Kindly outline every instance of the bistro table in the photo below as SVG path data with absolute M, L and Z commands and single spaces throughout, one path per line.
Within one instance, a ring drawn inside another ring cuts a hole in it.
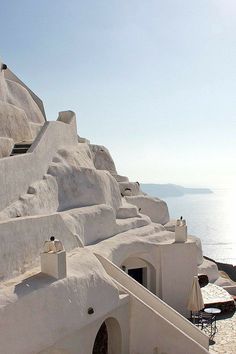
M 217 308 L 205 308 L 204 311 L 206 313 L 212 314 L 216 315 L 221 313 L 221 309 Z
M 204 329 L 210 333 L 210 338 L 212 339 L 216 333 L 217 331 L 216 320 L 216 316 L 221 313 L 221 310 L 219 308 L 215 308 L 211 307 L 213 308 L 205 308 L 202 317 L 202 329 Z

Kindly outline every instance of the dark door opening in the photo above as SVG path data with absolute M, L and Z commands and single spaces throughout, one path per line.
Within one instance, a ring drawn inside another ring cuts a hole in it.
M 108 333 L 106 323 L 105 325 L 105 321 L 101 326 L 96 336 L 95 340 L 92 354 L 108 354 Z
M 137 268 L 133 269 L 128 269 L 128 275 L 135 279 L 138 282 L 143 285 L 143 280 L 144 282 L 143 275 L 143 268 Z

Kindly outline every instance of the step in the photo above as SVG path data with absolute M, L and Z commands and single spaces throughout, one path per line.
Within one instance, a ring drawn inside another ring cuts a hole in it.
M 28 149 L 32 146 L 31 145 L 30 143 L 16 143 L 13 148 L 10 156 L 12 156 L 16 155 L 23 154 L 27 153 Z
M 20 148 L 16 147 L 18 148 L 13 148 L 12 152 L 13 150 L 13 153 L 26 153 L 28 150 L 28 148 Z
M 124 219 L 128 218 L 137 217 L 138 215 L 138 208 L 136 206 L 129 204 L 131 205 L 127 205 L 121 206 L 117 212 L 117 219 Z
M 116 219 L 116 228 L 117 234 L 120 233 L 121 233 L 134 229 L 144 227 L 150 225 L 150 220 L 144 217 L 133 217 L 135 218 L 120 219 Z
M 138 216 L 136 217 L 132 217 L 124 219 L 116 219 L 116 224 L 120 226 L 128 225 L 132 226 L 131 225 L 138 223 L 141 223 L 139 222 L 146 224 L 144 225 L 151 224 L 149 223 L 151 222 L 144 217 Z
M 31 143 L 16 143 L 14 146 L 14 148 L 25 148 L 29 149 L 29 148 L 31 145 Z

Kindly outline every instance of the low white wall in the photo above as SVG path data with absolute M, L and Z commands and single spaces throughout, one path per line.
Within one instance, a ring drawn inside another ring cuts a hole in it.
M 169 220 L 169 214 L 168 207 L 165 201 L 146 195 L 138 195 L 134 196 L 129 196 L 125 197 L 127 202 L 134 205 L 139 209 L 141 208 L 140 213 L 144 214 L 150 217 L 150 218 L 153 222 L 162 224 L 162 225 L 166 224 Z
M 163 301 L 135 281 L 119 268 L 107 259 L 99 254 L 95 254 L 102 264 L 108 274 L 122 286 L 131 296 L 131 298 L 135 297 L 134 305 L 137 301 L 141 301 L 144 304 L 137 306 L 145 310 L 145 306 L 146 306 L 155 312 L 152 320 L 157 323 L 159 319 L 163 325 L 159 330 L 162 335 L 158 338 L 169 343 L 168 346 L 172 346 L 172 351 L 168 351 L 168 353 L 178 354 L 183 354 L 186 350 L 185 345 L 190 345 L 192 339 L 191 350 L 187 351 L 198 354 L 202 353 L 206 353 L 209 345 L 209 338 L 201 331 Z M 148 316 L 145 312 L 146 321 L 143 321 L 141 325 L 143 331 L 143 335 L 140 339 L 140 342 L 143 341 L 148 344 L 148 340 L 144 339 L 146 334 L 148 336 L 145 330 L 145 323 L 149 323 Z M 182 351 L 175 351 L 176 345 L 176 337 L 178 337 L 179 345 L 182 349 Z M 162 344 L 164 348 L 159 348 L 165 352 L 165 348 L 164 342 L 160 342 L 155 345 L 159 346 Z M 140 351 L 140 353 L 152 353 L 150 347 L 148 351 Z M 146 331 L 149 332 L 149 324 Z M 132 322 L 134 326 L 136 321 Z M 173 334 L 169 336 L 168 333 L 172 333 Z
M 29 185 L 38 180 L 42 179 L 44 174 L 47 172 L 48 166 L 58 149 L 66 145 L 72 145 L 77 144 L 77 133 L 75 127 L 75 114 L 71 124 L 66 124 L 62 122 L 46 122 L 31 147 L 26 154 L 24 154 L 17 156 L 8 157 L 0 160 L 0 211 L 6 207 L 11 203 L 19 198 L 20 195 L 26 193 Z
M 72 209 L 61 213 L 62 217 L 66 224 L 73 234 L 78 234 L 80 238 L 84 245 L 89 245 L 112 236 L 114 234 L 116 225 L 115 221 L 115 217 L 114 210 L 109 206 L 103 204 L 101 205 L 97 205 L 86 207 Z
M 64 247 L 67 251 L 72 249 L 81 245 L 77 238 L 66 226 L 60 214 L 56 213 L 51 215 L 20 218 L 13 219 L 6 222 L 0 222 L 0 280 L 5 279 L 23 273 L 29 268 L 39 264 L 39 256 L 45 240 L 49 239 L 51 235 L 54 236 L 63 242 Z
M 73 234 L 77 234 L 85 246 L 90 245 L 109 238 L 114 235 L 136 228 L 139 228 L 143 226 L 148 225 L 148 221 L 145 216 L 141 217 L 130 218 L 127 220 L 119 220 L 115 219 L 115 214 L 114 209 L 110 206 L 106 204 L 99 204 L 90 206 L 71 209 L 61 213 L 62 217 L 66 224 Z
M 62 122 L 64 122 L 66 124 L 72 125 L 75 131 L 77 131 L 76 116 L 74 112 L 69 110 L 70 111 L 61 111 L 58 116 L 57 121 Z

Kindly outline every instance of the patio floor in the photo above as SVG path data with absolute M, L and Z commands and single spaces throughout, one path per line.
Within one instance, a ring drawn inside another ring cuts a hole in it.
M 209 352 L 213 354 L 213 353 L 224 354 L 235 354 L 236 352 L 236 311 L 232 314 L 219 316 L 217 320 L 217 325 L 218 331 L 215 336 L 213 341 L 210 343 Z

